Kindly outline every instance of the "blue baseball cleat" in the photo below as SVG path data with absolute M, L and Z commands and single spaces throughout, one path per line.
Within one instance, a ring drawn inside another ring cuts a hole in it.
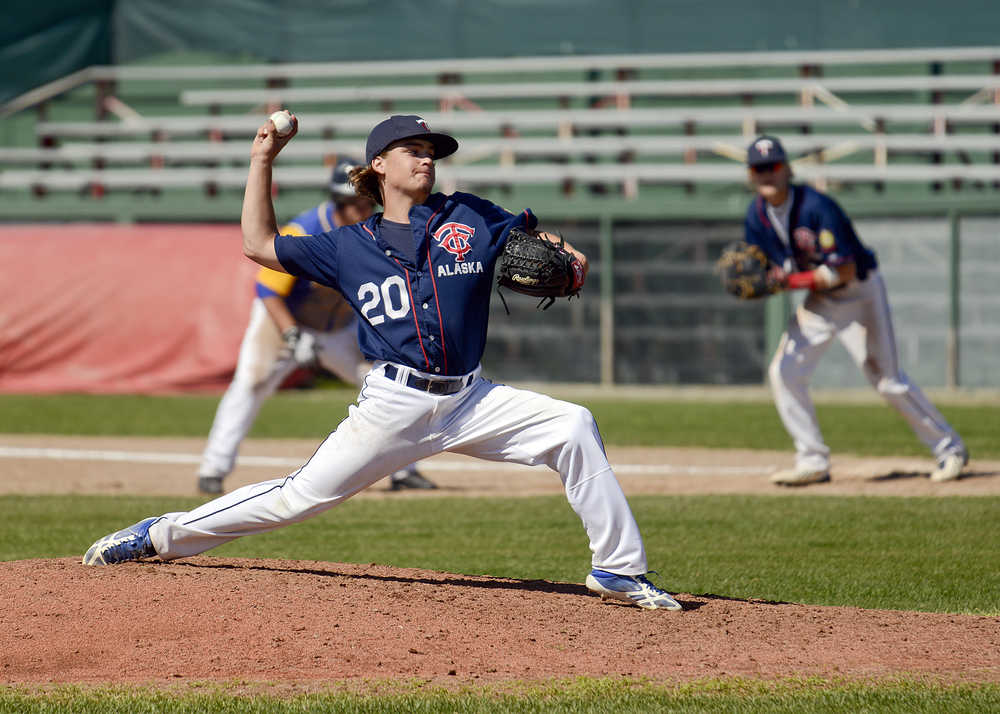
M 106 565 L 139 560 L 157 555 L 148 533 L 150 527 L 159 517 L 152 517 L 141 521 L 129 527 L 106 536 L 100 539 L 91 546 L 83 557 L 82 563 L 86 565 Z
M 602 600 L 612 599 L 636 605 L 644 609 L 663 609 L 675 611 L 682 610 L 682 606 L 671 595 L 655 586 L 644 575 L 630 576 L 613 574 L 602 570 L 593 569 L 586 579 L 586 585 L 588 589 L 601 595 Z

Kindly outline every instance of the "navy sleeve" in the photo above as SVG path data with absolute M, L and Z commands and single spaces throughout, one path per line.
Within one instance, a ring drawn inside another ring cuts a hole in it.
M 337 265 L 338 261 L 337 242 L 335 235 L 337 231 L 310 236 L 278 235 L 275 239 L 275 249 L 278 260 L 287 273 L 297 277 L 305 278 L 330 287 L 339 288 Z
M 470 194 L 455 194 L 456 197 L 460 196 L 460 200 L 481 216 L 486 223 L 491 237 L 491 244 L 498 246 L 506 242 L 511 229 L 516 227 L 532 231 L 537 225 L 537 219 L 529 209 L 525 209 L 519 213 L 515 214 L 489 201 Z
M 521 228 L 529 231 L 534 230 L 537 226 L 537 219 L 529 209 L 525 209 L 517 214 L 512 214 L 498 207 L 495 207 L 504 214 L 496 216 L 496 223 L 491 226 L 491 232 L 495 239 L 497 245 L 503 245 L 509 236 L 510 232 L 513 228 Z
M 823 263 L 834 267 L 854 261 L 860 257 L 859 253 L 862 249 L 849 218 L 836 202 L 826 196 L 818 207 L 817 239 L 823 256 Z

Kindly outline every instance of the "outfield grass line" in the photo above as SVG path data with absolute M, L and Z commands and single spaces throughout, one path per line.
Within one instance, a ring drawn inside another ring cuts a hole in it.
M 0 446 L 0 458 L 59 460 L 73 460 L 163 464 L 199 464 L 201 459 L 201 454 L 170 452 L 114 450 L 101 450 Z M 619 474 L 632 476 L 689 475 L 751 475 L 772 472 L 776 467 L 772 465 L 754 466 L 711 466 L 664 464 L 613 464 L 614 471 Z M 545 469 L 545 466 L 530 467 L 517 464 L 493 462 L 446 461 L 436 460 L 420 464 L 429 471 L 456 472 L 518 471 L 527 468 Z M 295 468 L 302 465 L 302 458 L 256 456 L 240 456 L 237 464 L 248 466 Z

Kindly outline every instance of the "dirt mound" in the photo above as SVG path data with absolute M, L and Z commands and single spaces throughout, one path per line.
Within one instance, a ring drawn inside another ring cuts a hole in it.
M 679 594 L 686 611 L 671 613 L 603 603 L 580 584 L 478 577 L 410 569 L 296 561 L 226 559 L 205 556 L 169 563 L 136 563 L 104 568 L 85 568 L 75 559 L 0 562 L 0 683 L 166 683 L 190 680 L 243 680 L 312 688 L 333 681 L 422 679 L 439 683 L 533 679 L 582 675 L 648 677 L 661 682 L 727 676 L 764 677 L 885 677 L 902 674 L 935 676 L 947 680 L 1000 681 L 1000 618 L 808 606 Z M 0 493 L 84 493 L 194 496 L 194 470 L 203 439 L 18 436 L 1 437 Z M 789 453 L 684 449 L 613 448 L 608 451 L 626 493 L 776 493 L 766 474 L 791 462 Z M 932 460 L 846 457 L 836 458 L 833 483 L 793 493 L 909 496 L 994 495 L 1000 492 L 1000 462 L 973 461 L 967 479 L 934 485 L 926 478 Z M 441 455 L 420 464 L 441 488 L 433 492 L 396 494 L 378 485 L 358 497 L 377 498 L 559 494 L 562 486 L 552 472 Z M 227 481 L 228 489 L 284 473 L 312 453 L 313 441 L 249 440 L 243 445 L 241 465 Z
M 442 683 L 546 678 L 585 675 L 647 677 L 660 682 L 735 675 L 766 678 L 809 675 L 859 678 L 930 674 L 948 681 L 1000 681 L 1000 618 L 810 606 L 680 594 L 684 612 L 647 611 L 599 601 L 580 584 L 481 577 L 380 566 L 301 561 L 226 559 L 201 556 L 168 564 L 153 562 L 87 568 L 74 559 L 0 562 L 0 680 L 4 683 L 160 683 L 188 680 L 246 680 L 309 687 L 336 680 L 419 679 Z

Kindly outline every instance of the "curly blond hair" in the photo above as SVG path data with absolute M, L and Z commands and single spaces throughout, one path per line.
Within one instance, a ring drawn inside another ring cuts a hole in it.
M 383 205 L 378 176 L 369 163 L 367 166 L 353 168 L 349 174 L 350 182 L 354 188 L 358 195 L 369 199 L 378 205 Z

